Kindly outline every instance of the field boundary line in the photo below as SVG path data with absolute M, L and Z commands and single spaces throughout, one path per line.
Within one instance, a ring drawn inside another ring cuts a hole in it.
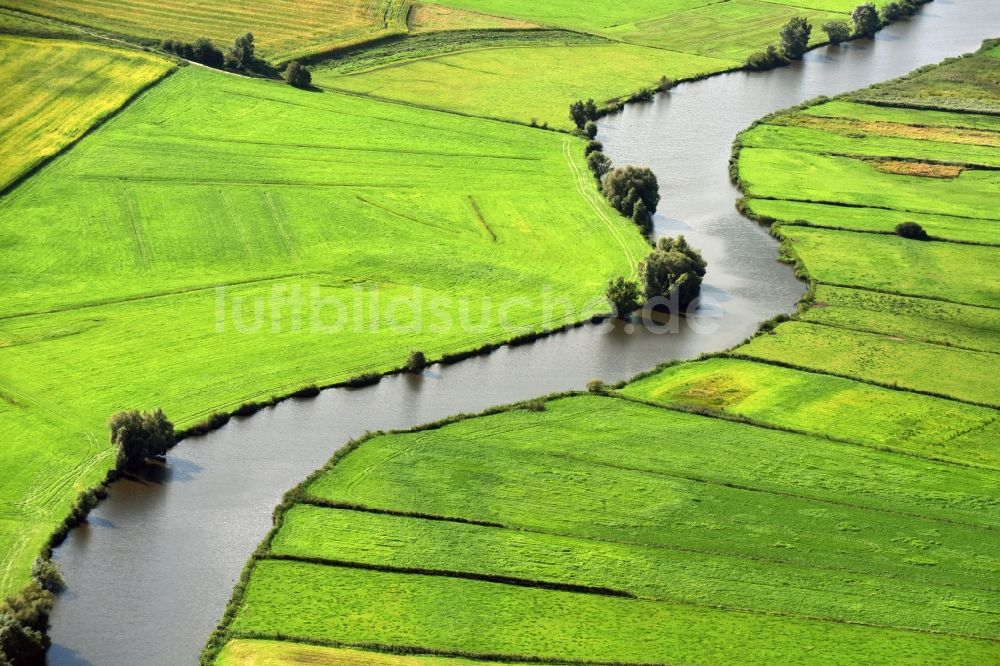
M 951 350 L 1000 355 L 1000 351 L 989 349 L 980 349 L 953 344 L 938 342 L 932 340 L 920 338 L 905 337 L 905 332 L 901 331 L 891 334 L 876 330 L 845 325 L 833 322 L 810 319 L 800 319 L 799 322 L 839 329 L 867 333 L 884 337 L 898 336 L 907 341 L 920 343 Z
M 468 199 L 474 213 L 479 222 L 489 235 L 494 243 L 498 241 L 497 236 L 486 220 L 482 212 L 480 207 L 474 198 L 473 195 L 469 194 Z
M 856 209 L 865 209 L 909 213 L 916 215 L 935 215 L 970 220 L 978 222 L 995 222 L 997 218 L 962 215 L 952 213 L 944 213 L 935 211 L 907 209 L 888 206 L 880 206 L 869 204 L 856 204 L 842 201 L 828 200 L 803 199 L 774 196 L 763 196 L 742 190 L 747 200 L 784 201 L 795 203 L 813 204 Z M 761 149 L 749 147 L 748 150 L 783 150 L 781 149 Z M 752 184 L 748 186 L 753 188 Z
M 822 281 L 813 279 L 813 284 L 825 286 L 863 291 L 891 296 L 941 302 L 964 307 L 977 308 L 1000 311 L 1000 306 L 995 306 L 978 303 L 973 303 L 929 295 L 922 295 L 889 290 L 875 288 L 862 285 L 856 285 L 841 283 Z
M 836 437 L 828 434 L 794 428 L 764 421 L 736 413 L 699 407 L 676 402 L 662 403 L 626 394 L 619 389 L 611 389 L 612 396 L 641 405 L 702 416 L 765 429 L 778 431 L 820 439 L 847 446 L 863 448 L 880 452 L 902 455 L 920 460 L 991 472 L 1000 472 L 1000 468 L 988 465 L 955 459 L 924 455 L 896 447 L 850 439 Z M 956 434 L 953 438 L 983 428 L 998 420 L 1000 416 L 993 416 L 990 420 Z M 747 363 L 765 363 L 748 359 L 737 359 Z M 807 374 L 825 374 L 799 370 L 795 370 Z M 931 398 L 940 399 L 933 396 L 923 396 Z
M 867 512 L 884 513 L 905 516 L 922 520 L 962 526 L 976 529 L 997 530 L 993 525 L 972 523 L 894 509 L 857 504 L 845 501 L 799 494 L 791 492 L 751 486 L 745 484 L 714 480 L 708 478 L 674 472 L 657 470 L 589 459 L 571 454 L 563 454 L 545 453 L 544 456 L 558 458 L 580 462 L 596 467 L 603 467 L 664 477 L 735 490 L 790 498 L 855 509 Z M 754 423 L 741 424 L 758 428 Z M 715 418 L 706 414 L 705 418 Z
M 258 558 L 263 561 L 294 562 L 329 567 L 354 569 L 394 574 L 449 578 L 453 578 L 536 589 L 630 599 L 640 598 L 629 592 L 612 588 L 525 578 L 495 574 L 453 570 L 416 567 L 401 567 L 319 557 L 270 552 Z
M 720 354 L 721 357 L 757 362 L 785 368 L 818 374 L 831 376 L 892 390 L 907 392 L 995 410 L 1000 410 L 1000 404 L 993 404 L 962 399 L 946 394 L 899 385 L 895 385 L 867 379 L 842 373 L 806 367 L 788 362 L 770 359 L 742 352 L 728 351 Z M 810 322 L 799 322 L 807 324 Z

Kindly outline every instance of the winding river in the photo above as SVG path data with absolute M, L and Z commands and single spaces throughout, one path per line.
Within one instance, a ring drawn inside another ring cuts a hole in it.
M 996 0 L 937 0 L 912 19 L 896 23 L 873 39 L 809 52 L 801 64 L 765 73 L 734 73 L 682 85 L 651 103 L 635 105 L 600 122 L 600 138 L 617 164 L 634 163 L 652 166 L 665 196 L 655 220 L 657 235 L 683 233 L 694 247 L 701 248 L 710 266 L 702 294 L 715 304 L 675 333 L 658 334 L 611 324 L 584 327 L 446 367 L 434 366 L 418 377 L 399 375 L 360 390 L 335 389 L 309 400 L 291 400 L 247 418 L 236 418 L 217 432 L 183 441 L 145 478 L 115 482 L 108 498 L 56 553 L 69 587 L 54 609 L 49 664 L 94 666 L 195 663 L 207 636 L 219 620 L 244 563 L 270 527 L 271 511 L 284 492 L 326 461 L 339 446 L 369 430 L 405 428 L 461 412 L 471 412 L 555 391 L 582 388 L 588 379 L 621 380 L 666 361 L 729 348 L 754 332 L 759 321 L 793 310 L 805 287 L 777 260 L 777 246 L 766 230 L 742 218 L 733 207 L 738 194 L 729 181 L 727 166 L 732 138 L 758 117 L 812 98 L 860 88 L 977 48 L 983 39 L 1000 35 L 1000 3 Z

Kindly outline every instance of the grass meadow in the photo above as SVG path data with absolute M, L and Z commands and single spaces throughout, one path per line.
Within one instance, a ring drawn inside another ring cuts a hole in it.
M 992 663 L 1000 659 L 997 622 L 998 526 L 1000 285 L 997 281 L 996 128 L 979 110 L 990 104 L 983 95 L 945 111 L 862 103 L 864 92 L 766 119 L 743 135 L 737 155 L 737 173 L 751 211 L 772 221 L 785 255 L 810 281 L 810 291 L 793 321 L 769 323 L 753 340 L 717 357 L 666 366 L 613 389 L 549 399 L 540 410 L 521 407 L 404 433 L 375 435 L 326 466 L 289 495 L 232 603 L 222 636 L 254 655 L 269 655 L 272 648 L 251 646 L 246 639 L 274 639 L 519 661 L 531 659 L 637 663 Z M 954 91 L 988 90 L 980 75 L 994 56 L 989 45 L 981 53 L 881 88 L 901 100 L 955 81 Z M 907 240 L 893 233 L 903 220 L 925 223 L 933 241 Z M 529 5 L 511 0 L 503 5 L 529 19 Z
M 0 541 L 12 554 L 0 580 L 4 592 L 21 584 L 35 554 L 78 491 L 102 478 L 112 459 L 105 422 L 117 409 L 163 407 L 179 427 L 311 384 L 326 385 L 403 366 L 413 349 L 434 358 L 579 320 L 605 308 L 601 294 L 610 275 L 631 272 L 648 247 L 632 223 L 619 217 L 597 192 L 583 162 L 581 140 L 507 124 L 448 115 L 329 93 L 313 93 L 188 66 L 167 79 L 0 201 L 0 225 L 6 268 L 0 278 L 0 434 L 10 445 L 0 451 L 5 520 L 0 523 Z
M 505 661 L 532 656 L 557 661 L 566 659 L 621 663 L 725 662 L 781 658 L 802 661 L 810 655 L 837 653 L 840 659 L 874 659 L 882 661 L 894 654 L 915 656 L 899 663 L 919 663 L 922 658 L 944 660 L 957 652 L 987 661 L 996 654 L 993 642 L 959 637 L 812 621 L 750 613 L 730 613 L 714 608 L 509 585 L 451 577 L 370 571 L 297 562 L 265 560 L 258 562 L 248 584 L 243 609 L 232 625 L 234 632 L 263 637 L 280 631 L 286 636 L 314 636 L 320 639 L 361 645 L 371 640 L 373 626 L 379 626 L 379 645 L 389 648 L 429 649 L 458 654 L 495 655 Z M 303 605 L 315 612 L 301 613 Z
M 82 136 L 91 126 L 115 112 L 137 92 L 165 75 L 172 67 L 171 63 L 150 55 L 94 44 L 6 35 L 0 37 L 0 58 L 4 63 L 3 80 L 6 93 L 0 101 L 0 140 L 5 148 L 0 155 L 0 191 L 7 188 L 11 183 Z

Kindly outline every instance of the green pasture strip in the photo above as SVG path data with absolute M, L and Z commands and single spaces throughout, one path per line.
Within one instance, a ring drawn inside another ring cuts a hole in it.
M 790 225 L 780 227 L 779 234 L 790 242 L 795 253 L 815 282 L 854 287 L 994 308 L 1000 307 L 1000 276 L 996 269 L 1000 260 L 1000 247 L 956 244 L 944 242 L 908 240 L 894 235 L 876 235 Z
M 295 504 L 283 517 L 280 528 L 270 545 L 276 555 L 389 568 L 509 577 L 529 585 L 534 581 L 627 591 L 637 597 L 727 608 L 816 617 L 860 623 L 881 624 L 987 636 L 995 636 L 1000 628 L 996 620 L 970 609 L 987 607 L 992 595 L 974 590 L 935 586 L 933 582 L 920 582 L 866 575 L 850 581 L 811 567 L 561 536 L 549 534 Z M 955 601 L 950 608 L 939 603 L 943 596 Z
M 1000 245 L 1000 219 L 992 220 L 967 218 L 875 208 L 821 204 L 773 199 L 748 199 L 747 206 L 752 213 L 764 219 L 804 226 L 813 226 L 866 232 L 895 233 L 895 227 L 904 222 L 914 221 L 921 225 L 930 236 L 936 239 L 973 243 Z
M 584 396 L 551 402 L 542 415 L 522 410 L 461 422 L 435 430 L 374 438 L 309 485 L 306 492 L 322 500 L 414 513 L 460 517 L 550 533 L 801 564 L 822 564 L 838 571 L 876 572 L 907 577 L 947 575 L 956 584 L 980 585 L 993 565 L 981 557 L 994 535 L 971 524 L 994 524 L 983 508 L 994 505 L 992 476 L 983 471 L 938 464 L 861 447 L 616 400 Z M 929 552 L 911 542 L 933 531 L 942 545 Z M 919 562 L 928 556 L 936 561 L 933 573 Z M 738 540 L 724 535 L 731 531 L 742 534 Z
M 815 291 L 815 305 L 801 313 L 800 320 L 829 324 L 865 331 L 905 337 L 914 340 L 980 351 L 1000 352 L 1000 310 L 988 308 L 960 305 L 934 300 L 905 297 L 879 292 L 819 285 Z
M 232 623 L 233 635 L 298 637 L 377 646 L 388 652 L 411 646 L 453 654 L 522 661 L 530 657 L 556 661 L 579 660 L 591 663 L 650 663 L 760 661 L 780 658 L 801 662 L 816 654 L 836 654 L 839 663 L 870 663 L 871 659 L 917 664 L 946 659 L 957 652 L 968 658 L 988 661 L 999 653 L 996 642 L 939 635 L 724 611 L 658 602 L 545 590 L 443 577 L 377 572 L 293 562 L 260 561 L 253 570 L 240 611 Z
M 995 354 L 956 349 L 938 345 L 912 341 L 899 337 L 868 333 L 801 322 L 790 322 L 780 326 L 772 333 L 755 338 L 749 343 L 736 349 L 733 354 L 832 374 L 902 389 L 928 393 L 997 408 L 1000 394 L 1000 357 Z
M 879 171 L 873 164 L 859 159 L 822 155 L 805 152 L 762 148 L 746 148 L 739 153 L 739 175 L 745 186 L 745 191 L 749 196 L 821 203 L 833 203 L 975 218 L 996 219 L 997 211 L 993 202 L 1000 193 L 1000 171 L 966 170 L 956 178 L 937 178 L 892 174 Z
M 903 391 L 896 391 L 838 377 L 731 358 L 715 358 L 710 360 L 675 365 L 626 385 L 619 393 L 632 398 L 669 405 L 677 405 L 722 412 L 777 426 L 933 458 L 1000 468 L 1000 417 L 995 410 Z M 818 298 L 830 298 L 827 287 L 819 290 Z M 815 308 L 806 312 L 806 318 L 825 309 Z

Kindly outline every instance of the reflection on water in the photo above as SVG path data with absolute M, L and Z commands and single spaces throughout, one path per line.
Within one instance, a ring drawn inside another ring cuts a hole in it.
M 144 474 L 115 483 L 108 498 L 57 553 L 69 587 L 54 611 L 50 663 L 62 666 L 195 663 L 203 643 L 219 618 L 247 558 L 270 526 L 270 513 L 284 492 L 326 461 L 345 441 L 376 429 L 404 428 L 460 412 L 476 412 L 493 405 L 584 386 L 590 378 L 618 381 L 669 359 L 686 358 L 732 346 L 753 332 L 759 321 L 792 309 L 804 289 L 787 268 L 776 263 L 776 245 L 765 230 L 740 217 L 733 208 L 737 193 L 727 179 L 730 144 L 736 134 L 760 116 L 822 94 L 830 95 L 861 87 L 975 48 L 1000 25 L 1000 3 L 990 0 L 936 1 L 914 19 L 891 26 L 873 41 L 811 51 L 803 63 L 767 73 L 735 73 L 679 87 L 651 103 L 633 106 L 601 122 L 600 138 L 617 164 L 636 163 L 652 166 L 658 177 L 664 198 L 655 221 L 657 234 L 684 234 L 710 263 L 703 294 L 710 303 L 696 320 L 717 325 L 714 333 L 694 332 L 691 321 L 681 321 L 677 333 L 659 335 L 623 324 L 585 327 L 447 367 L 433 366 L 421 376 L 396 376 L 367 389 L 326 391 L 315 399 L 289 401 L 245 419 L 236 418 L 218 432 L 185 441 Z

